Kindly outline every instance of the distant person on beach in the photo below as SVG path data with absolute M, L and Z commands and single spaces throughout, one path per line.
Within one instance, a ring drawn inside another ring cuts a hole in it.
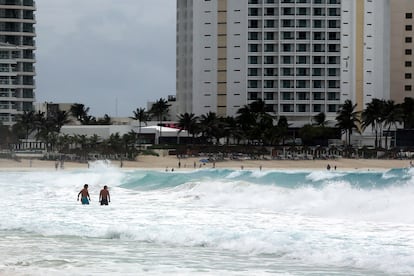
M 102 206 L 103 205 L 108 205 L 108 202 L 110 202 L 110 195 L 108 189 L 109 188 L 105 185 L 101 191 L 100 190 L 99 200 Z
M 83 189 L 78 193 L 77 199 L 79 202 L 79 197 L 81 194 L 81 202 L 84 206 L 85 205 L 89 204 L 90 198 L 90 196 L 88 190 L 88 184 L 85 184 Z
M 327 170 L 329 171 L 331 168 L 330 164 L 327 165 Z

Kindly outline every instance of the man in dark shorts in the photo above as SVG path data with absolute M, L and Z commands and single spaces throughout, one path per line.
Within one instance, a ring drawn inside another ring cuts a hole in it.
M 88 191 L 88 184 L 85 184 L 83 189 L 78 193 L 77 199 L 79 202 L 79 197 L 81 194 L 81 203 L 84 205 L 88 205 L 90 200 L 90 197 Z
M 108 205 L 108 202 L 110 202 L 110 195 L 108 189 L 109 188 L 105 185 L 103 189 L 100 192 L 99 198 L 101 205 Z

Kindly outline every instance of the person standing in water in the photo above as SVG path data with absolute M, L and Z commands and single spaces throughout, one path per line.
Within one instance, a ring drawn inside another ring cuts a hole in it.
M 81 194 L 81 203 L 84 205 L 88 205 L 90 200 L 90 196 L 88 190 L 88 184 L 85 184 L 83 189 L 79 192 L 77 197 L 77 201 L 79 201 L 79 197 Z
M 100 191 L 99 200 L 102 206 L 103 205 L 108 205 L 108 202 L 110 202 L 110 195 L 108 189 L 109 188 L 105 185 L 103 189 Z

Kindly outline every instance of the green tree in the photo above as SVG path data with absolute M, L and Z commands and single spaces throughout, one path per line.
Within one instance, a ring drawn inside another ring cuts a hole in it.
M 193 139 L 196 133 L 197 134 L 199 128 L 198 125 L 198 116 L 194 116 L 196 115 L 193 113 L 183 113 L 185 114 L 180 114 L 178 117 L 178 126 L 180 129 L 180 131 L 184 129 L 185 130 L 188 132 L 188 135 L 192 135 Z
M 89 117 L 88 116 L 88 113 L 90 109 L 89 107 L 85 107 L 84 104 L 76 103 L 72 105 L 70 109 L 70 112 L 74 118 L 75 117 L 81 124 L 84 124 L 85 118 Z
M 38 136 L 41 130 L 47 127 L 50 127 L 50 125 L 49 123 L 46 127 L 46 120 L 45 113 L 40 111 L 38 111 L 38 112 L 34 114 L 34 125 L 36 132 L 36 138 L 38 138 Z
M 241 130 L 242 136 L 247 141 L 248 144 L 252 138 L 253 127 L 256 123 L 257 119 L 257 115 L 251 109 L 249 105 L 245 105 L 237 111 L 236 121 Z
M 239 129 L 237 121 L 234 117 L 230 116 L 227 116 L 227 117 L 223 119 L 224 123 L 224 129 L 226 140 L 226 144 L 228 144 L 230 143 L 230 139 L 233 139 L 234 142 L 235 140 L 237 144 L 239 144 L 241 139 L 242 139 L 243 135 L 240 128 Z
M 366 129 L 367 127 L 371 126 L 372 131 L 374 131 L 375 135 L 375 148 L 378 148 L 380 146 L 380 142 L 379 137 L 381 135 L 382 123 L 382 119 L 383 121 L 382 115 L 384 112 L 384 101 L 379 99 L 372 99 L 371 103 L 367 103 L 366 108 L 362 111 L 361 115 L 362 119 L 361 121 L 362 125 L 362 129 Z
M 32 131 L 35 130 L 35 120 L 36 120 L 34 111 L 24 111 L 23 114 L 19 115 L 17 118 L 17 124 L 16 128 L 19 128 L 24 129 L 25 133 L 25 139 L 27 140 Z
M 214 138 L 216 139 L 216 143 L 218 143 L 220 138 L 223 137 L 224 133 L 223 129 L 219 129 L 222 125 L 222 123 L 217 116 L 215 112 L 208 112 L 208 113 L 201 115 L 200 120 L 201 131 L 203 136 L 207 138 L 208 141 L 212 142 L 213 137 Z
M 355 111 L 357 104 L 353 104 L 351 100 L 346 100 L 342 106 L 340 108 L 337 113 L 337 117 L 336 118 L 337 122 L 336 126 L 346 135 L 346 144 L 350 146 L 350 140 L 353 130 L 358 130 L 358 124 L 360 123 L 359 116 L 360 112 L 356 111 Z
M 63 125 L 67 124 L 72 121 L 69 118 L 69 113 L 65 111 L 61 111 L 59 110 L 55 116 L 53 118 L 55 122 L 57 128 L 59 133 Z
M 96 124 L 101 125 L 110 125 L 112 124 L 111 119 L 112 121 L 111 117 L 107 114 L 105 114 L 103 118 L 99 118 L 96 122 Z
M 277 130 L 278 134 L 282 141 L 282 145 L 285 145 L 285 141 L 288 136 L 289 123 L 288 122 L 287 118 L 284 116 L 280 116 L 277 125 Z
M 133 112 L 134 116 L 129 118 L 136 120 L 137 120 L 139 125 L 137 126 L 139 127 L 138 131 L 138 135 L 137 139 L 139 144 L 139 149 L 141 149 L 141 127 L 143 122 L 146 126 L 149 119 L 149 113 L 144 109 L 146 108 L 138 108 L 134 111 Z
M 326 114 L 323 112 L 321 112 L 319 113 L 313 117 L 314 120 L 316 125 L 324 127 L 327 123 L 326 118 Z
M 390 132 L 391 127 L 394 126 L 396 130 L 397 128 L 397 123 L 402 123 L 403 121 L 403 115 L 401 107 L 401 105 L 397 105 L 393 100 L 389 100 L 385 102 L 384 109 L 384 127 L 388 127 L 387 128 L 388 135 L 385 136 L 385 144 L 388 148 L 388 136 Z
M 414 99 L 410 97 L 406 97 L 401 105 L 402 112 L 403 116 L 404 129 L 414 129 Z
M 162 135 L 162 122 L 165 117 L 168 113 L 169 109 L 169 105 L 170 106 L 166 100 L 162 98 L 161 98 L 155 102 L 152 106 L 149 112 L 158 119 L 160 128 L 160 132 L 159 139 L 158 143 L 160 143 L 160 139 Z

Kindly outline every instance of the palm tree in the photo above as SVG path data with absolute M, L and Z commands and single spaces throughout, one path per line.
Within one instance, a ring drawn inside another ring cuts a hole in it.
M 160 133 L 158 143 L 160 142 L 160 139 L 162 135 L 162 123 L 164 116 L 168 114 L 170 104 L 169 106 L 168 102 L 165 99 L 161 98 L 153 104 L 150 111 L 149 112 L 155 116 L 156 116 L 159 122 L 160 128 Z
M 360 112 L 356 111 L 355 110 L 357 104 L 353 104 L 351 100 L 346 100 L 342 106 L 340 108 L 337 113 L 338 115 L 336 118 L 337 122 L 336 126 L 340 128 L 342 132 L 346 134 L 346 144 L 350 146 L 350 140 L 352 132 L 354 129 L 358 130 L 358 124 L 360 123 L 359 116 Z
M 237 113 L 236 120 L 243 136 L 246 141 L 247 139 L 248 144 L 251 139 L 253 126 L 256 124 L 257 118 L 256 113 L 252 112 L 252 111 L 250 107 L 251 106 L 245 105 L 237 111 Z
M 200 124 L 203 137 L 204 136 L 209 140 L 211 141 L 213 137 L 217 137 L 220 136 L 216 134 L 219 123 L 219 119 L 216 114 L 216 113 L 210 111 L 206 114 L 201 115 L 200 120 Z M 218 141 L 219 140 L 215 141 L 218 142 Z
M 88 138 L 89 148 L 92 150 L 96 150 L 98 147 L 100 141 L 100 137 L 96 134 L 93 134 L 92 136 Z
M 289 125 L 287 118 L 284 116 L 280 116 L 277 125 L 277 131 L 279 134 L 279 136 L 282 140 L 282 144 L 284 147 L 285 143 L 285 139 L 287 138 Z
M 372 101 L 365 106 L 367 107 L 363 111 L 361 115 L 362 117 L 362 128 L 365 129 L 369 126 L 371 126 L 371 129 L 374 131 L 375 135 L 375 148 L 379 147 L 380 145 L 380 141 L 378 138 L 379 135 L 381 135 L 382 117 L 383 112 L 384 108 L 384 101 L 379 99 L 372 99 Z
M 225 126 L 225 130 L 224 128 L 225 133 L 225 137 L 227 137 L 226 145 L 227 144 L 229 144 L 230 138 L 233 138 L 233 144 L 236 140 L 238 145 L 240 141 L 240 140 L 243 136 L 241 131 L 238 125 L 237 121 L 234 117 L 228 116 L 225 119 L 224 117 Z
M 251 112 L 256 113 L 266 113 L 265 110 L 266 106 L 264 101 L 260 99 L 258 100 L 253 102 L 249 104 L 249 109 L 250 107 Z
M 137 120 L 139 124 L 138 135 L 139 148 L 141 148 L 141 125 L 143 122 L 146 126 L 149 119 L 149 115 L 145 108 L 138 108 L 134 111 L 133 112 L 134 116 L 129 118 L 136 120 Z
M 124 150 L 124 155 L 131 159 L 134 157 L 135 157 L 135 147 L 136 133 L 132 131 L 130 131 L 130 132 L 123 135 L 121 141 L 122 139 Z M 122 158 L 121 161 L 122 163 Z
M 83 124 L 84 124 L 85 118 L 88 117 L 88 113 L 90 109 L 88 106 L 87 108 L 82 104 L 76 103 L 72 105 L 70 109 L 70 113 L 80 122 Z
M 58 151 L 60 152 L 65 151 L 63 152 L 68 152 L 71 141 L 70 136 L 68 134 L 64 134 L 59 136 L 57 141 Z
M 413 129 L 414 127 L 414 99 L 409 97 L 406 97 L 401 105 L 403 116 L 404 129 Z
M 385 102 L 384 111 L 384 127 L 388 127 L 387 129 L 387 133 L 388 133 L 385 137 L 385 144 L 388 148 L 388 136 L 390 132 L 391 127 L 393 126 L 397 129 L 397 123 L 401 123 L 403 120 L 403 116 L 402 112 L 401 105 L 397 105 L 393 100 L 389 100 Z
M 63 125 L 67 124 L 68 123 L 72 121 L 69 118 L 69 113 L 65 111 L 58 111 L 54 117 L 54 119 L 59 133 Z
M 197 123 L 199 118 L 193 113 L 183 113 L 185 114 L 180 114 L 178 117 L 178 125 L 180 129 L 179 133 L 180 132 L 184 129 L 185 130 L 187 130 L 189 136 L 191 134 L 193 138 L 197 132 L 198 127 Z
M 254 131 L 255 135 L 253 137 L 254 139 L 259 141 L 261 144 L 266 143 L 271 143 L 272 138 L 269 141 L 269 134 L 273 132 L 272 129 L 274 128 L 273 121 L 273 117 L 270 115 L 266 113 L 259 113 L 257 116 L 257 122 L 254 127 Z
M 315 123 L 316 125 L 324 127 L 327 123 L 326 118 L 326 114 L 323 112 L 321 112 L 319 113 L 313 117 L 315 121 Z
M 18 124 L 22 126 L 21 127 L 25 129 L 25 139 L 27 140 L 30 133 L 35 129 L 35 124 L 34 126 L 35 120 L 35 112 L 33 111 L 24 111 L 24 113 L 19 116 L 18 119 Z
M 36 136 L 38 136 L 43 127 L 44 129 L 46 125 L 46 120 L 45 113 L 40 111 L 38 111 L 38 112 L 34 114 L 34 124 L 36 131 Z M 50 125 L 46 126 L 49 127 L 50 127 Z
M 103 118 L 98 119 L 96 123 L 99 125 L 111 125 L 111 117 L 107 114 L 105 114 Z

